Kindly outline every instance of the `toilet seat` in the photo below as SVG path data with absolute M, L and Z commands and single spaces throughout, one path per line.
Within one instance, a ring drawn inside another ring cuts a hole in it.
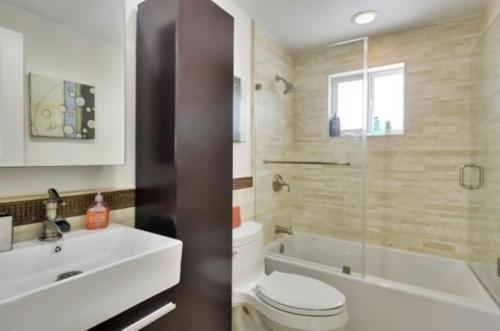
M 344 311 L 345 299 L 344 295 L 334 288 L 320 281 L 299 275 L 279 272 L 273 272 L 272 274 L 260 280 L 257 284 L 255 290 L 257 297 L 267 304 L 275 308 L 288 313 L 297 315 L 317 317 L 334 316 L 340 314 Z
M 256 310 L 264 316 L 273 321 L 294 330 L 325 331 L 336 330 L 345 327 L 348 321 L 348 312 L 344 305 L 335 309 L 335 315 L 312 316 L 309 310 L 304 311 L 302 307 L 294 311 L 289 307 L 284 307 L 278 302 L 264 301 L 262 295 L 258 296 L 257 285 L 259 283 L 262 290 L 264 284 L 266 284 L 269 278 L 274 279 L 281 279 L 280 277 L 276 277 L 279 273 L 274 276 L 275 272 L 269 276 L 263 275 L 252 285 L 248 287 L 242 287 L 234 288 L 232 301 L 234 307 L 241 305 L 248 305 Z M 328 285 L 321 283 L 324 287 Z M 263 294 L 265 291 L 258 292 Z M 291 275 L 292 277 L 299 275 Z M 299 298 L 298 294 L 295 298 Z M 302 304 L 297 306 L 303 306 Z

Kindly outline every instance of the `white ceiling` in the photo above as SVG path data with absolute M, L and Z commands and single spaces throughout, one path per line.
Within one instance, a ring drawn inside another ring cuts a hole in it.
M 315 47 L 348 40 L 364 36 L 371 36 L 392 33 L 431 25 L 450 21 L 462 18 L 482 15 L 490 0 L 232 0 L 237 6 L 255 20 L 277 39 L 292 51 L 300 51 L 311 47 Z M 371 9 L 379 11 L 379 18 L 375 23 L 365 26 L 359 26 L 351 23 L 351 17 L 358 12 Z
M 54 21 L 58 23 L 79 31 L 89 34 L 115 44 L 123 45 L 125 37 L 125 0 L 0 0 L 30 12 Z

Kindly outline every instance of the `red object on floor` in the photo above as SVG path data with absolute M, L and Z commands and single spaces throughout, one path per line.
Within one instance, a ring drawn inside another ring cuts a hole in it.
M 239 205 L 238 207 L 233 207 L 232 210 L 232 227 L 233 229 L 237 228 L 241 226 L 241 213 Z

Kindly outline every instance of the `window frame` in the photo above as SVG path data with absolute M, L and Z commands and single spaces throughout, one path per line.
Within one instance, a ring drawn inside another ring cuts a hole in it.
M 366 120 L 367 130 L 367 136 L 374 137 L 380 137 L 401 136 L 405 135 L 406 123 L 405 119 L 406 113 L 406 63 L 398 63 L 394 64 L 370 68 L 367 71 L 367 112 L 368 112 Z M 393 74 L 396 73 L 403 73 L 403 125 L 402 130 L 392 134 L 374 135 L 373 132 L 372 123 L 374 108 L 374 78 Z M 360 80 L 364 80 L 364 69 L 334 74 L 328 75 L 328 123 L 335 112 L 339 113 L 337 109 L 333 110 L 333 101 L 338 99 L 338 84 L 344 82 Z M 355 134 L 362 134 L 363 128 L 344 130 L 341 136 L 349 136 Z
M 362 72 L 353 72 L 348 75 L 339 74 L 337 77 L 333 77 L 328 81 L 330 81 L 329 88 L 329 101 L 328 120 L 328 124 L 334 113 L 332 107 L 332 100 L 338 100 L 338 85 L 342 83 L 354 81 L 358 81 L 360 80 L 363 84 L 364 76 Z M 341 130 L 345 134 L 341 134 L 341 136 L 345 135 L 362 134 L 362 128 L 357 129 L 347 129 Z

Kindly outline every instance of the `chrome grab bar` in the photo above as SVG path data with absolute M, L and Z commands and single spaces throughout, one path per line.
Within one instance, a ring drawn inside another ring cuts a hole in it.
M 467 164 L 465 164 L 460 167 L 460 172 L 459 181 L 461 186 L 466 189 L 471 190 L 479 189 L 483 187 L 484 185 L 484 168 L 481 166 L 471 163 Z M 465 170 L 469 168 L 475 168 L 479 170 L 479 174 L 478 183 L 475 185 L 471 185 L 465 184 Z
M 263 163 L 266 164 L 287 164 L 308 165 L 322 165 L 341 166 L 351 166 L 351 162 L 329 162 L 309 161 L 278 161 L 264 160 Z

